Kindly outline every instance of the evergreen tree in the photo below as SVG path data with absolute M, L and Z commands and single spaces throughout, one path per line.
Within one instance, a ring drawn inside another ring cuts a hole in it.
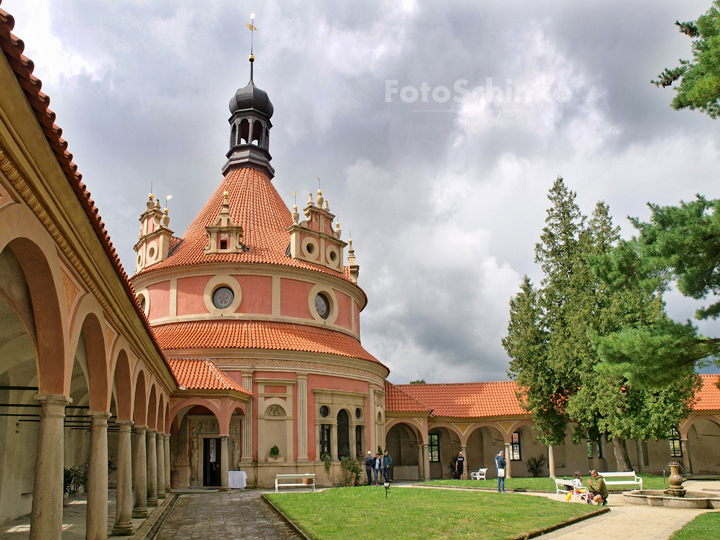
M 632 466 L 625 443 L 627 439 L 665 438 L 672 427 L 688 414 L 694 391 L 694 374 L 655 392 L 634 388 L 619 369 L 598 369 L 600 361 L 594 340 L 625 327 L 643 325 L 664 317 L 662 301 L 658 296 L 641 288 L 618 290 L 608 286 L 593 271 L 593 261 L 611 252 L 619 237 L 619 229 L 613 226 L 607 205 L 599 202 L 589 222 L 575 203 L 576 194 L 566 188 L 562 179 L 558 177 L 549 195 L 551 203 L 541 241 L 536 247 L 536 262 L 541 264 L 544 275 L 540 289 L 535 289 L 527 276 L 523 280 L 520 293 L 510 301 L 511 314 L 508 332 L 503 344 L 511 359 L 509 376 L 518 382 L 522 404 L 532 415 L 546 444 L 558 444 L 562 442 L 568 420 L 577 423 L 572 439 L 576 444 L 585 439 L 599 442 L 603 436 L 612 441 L 619 470 L 631 470 Z
M 700 109 L 714 119 L 720 114 L 720 44 L 720 0 L 714 0 L 712 7 L 696 21 L 686 22 L 675 21 L 680 32 L 694 39 L 692 47 L 693 53 L 693 60 L 680 60 L 680 65 L 672 69 L 666 69 L 660 74 L 658 80 L 650 81 L 658 87 L 665 87 L 672 86 L 677 80 L 681 81 L 671 105 L 675 110 L 686 109 Z

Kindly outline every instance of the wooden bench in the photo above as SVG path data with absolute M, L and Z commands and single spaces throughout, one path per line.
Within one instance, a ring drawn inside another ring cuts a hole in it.
M 278 488 L 283 487 L 312 487 L 312 491 L 315 492 L 315 473 L 306 473 L 304 474 L 276 474 L 275 485 L 275 492 L 278 493 Z M 280 482 L 288 479 L 291 483 Z M 306 482 L 306 480 L 310 480 L 310 482 Z
M 563 495 L 567 496 L 568 493 L 571 493 L 571 497 L 570 501 L 575 502 L 576 497 L 580 496 L 581 500 L 583 495 L 588 493 L 588 489 L 585 487 L 580 488 L 579 490 L 575 488 L 572 480 L 568 479 L 555 478 L 556 491 L 555 500 L 557 500 L 558 495 L 562 493 Z
M 599 472 L 598 474 L 604 478 L 605 483 L 608 487 L 616 485 L 629 485 L 638 486 L 641 491 L 643 482 L 641 478 L 636 475 L 635 471 L 628 471 L 626 472 Z
M 481 468 L 475 472 L 471 472 L 471 480 L 486 480 L 486 473 L 488 469 L 489 468 Z

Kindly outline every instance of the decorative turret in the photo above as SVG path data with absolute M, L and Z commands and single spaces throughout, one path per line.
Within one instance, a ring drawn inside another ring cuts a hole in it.
M 255 56 L 251 54 L 249 59 L 251 64 L 251 77 L 247 86 L 238 90 L 231 100 L 229 106 L 231 114 L 229 121 L 231 125 L 230 148 L 227 154 L 228 160 L 222 170 L 223 176 L 233 167 L 253 167 L 266 173 L 271 180 L 274 176 L 274 168 L 269 164 L 272 158 L 269 152 L 269 132 L 272 127 L 271 119 L 274 109 L 266 92 L 258 88 L 254 85 L 252 68 Z
M 311 194 L 307 205 L 304 209 L 304 214 L 307 219 L 298 223 L 299 214 L 294 206 L 293 223 L 288 229 L 291 237 L 289 254 L 291 258 L 304 260 L 325 266 L 340 273 L 344 272 L 343 265 L 343 250 L 348 244 L 340 239 L 341 230 L 334 230 L 332 222 L 335 216 L 330 212 L 328 201 L 322 197 L 322 190 L 319 189 L 314 203 Z
M 153 194 L 149 194 L 149 199 L 146 203 L 146 211 L 140 216 L 141 228 L 139 239 L 134 248 L 137 254 L 136 263 L 136 273 L 140 272 L 146 268 L 165 260 L 169 254 L 173 231 L 169 229 L 170 218 L 167 208 L 162 211 L 159 199 L 154 199 Z
M 358 278 L 359 274 L 359 265 L 357 265 L 355 255 L 354 249 L 352 243 L 352 239 L 349 239 L 348 258 L 348 264 L 349 274 L 351 279 L 353 283 L 357 283 Z
M 223 195 L 223 200 L 222 207 L 217 220 L 213 226 L 205 226 L 206 234 L 209 240 L 208 245 L 203 252 L 206 254 L 231 253 L 242 253 L 248 249 L 241 242 L 243 234 L 243 228 L 233 222 L 230 214 L 228 197 L 228 193 L 226 190 Z

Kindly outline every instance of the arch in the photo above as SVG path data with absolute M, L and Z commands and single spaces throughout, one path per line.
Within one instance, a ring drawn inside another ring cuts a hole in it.
M 157 394 L 156 385 L 153 383 L 151 383 L 149 397 L 148 401 L 147 418 L 147 425 L 149 430 L 156 429 L 157 417 Z
M 116 402 L 118 419 L 123 420 L 131 420 L 133 417 L 133 392 L 130 365 L 126 351 L 123 348 L 119 353 L 115 364 L 114 375 L 116 391 Z
M 85 340 L 87 355 L 87 369 L 88 387 L 90 399 L 90 410 L 97 411 L 109 411 L 110 389 L 108 383 L 108 365 L 103 328 L 96 314 L 90 312 L 84 319 L 81 326 L 81 331 Z
M 19 263 L 29 291 L 32 307 L 32 316 L 35 332 L 32 337 L 36 351 L 36 364 L 38 375 L 38 393 L 45 395 L 67 395 L 69 388 L 66 373 L 66 356 L 67 340 L 65 339 L 67 322 L 66 315 L 60 307 L 60 297 L 65 295 L 61 272 L 58 262 L 54 244 L 44 250 L 35 242 L 23 236 L 29 231 L 14 230 L 21 223 L 31 229 L 35 228 L 21 212 L 14 220 L 15 208 L 7 208 L 8 216 L 4 216 L 3 229 L 0 233 L 0 253 L 8 247 Z M 14 233 L 20 236 L 6 242 L 6 236 Z M 43 234 L 48 234 L 38 222 Z
M 385 433 L 386 437 L 390 429 L 396 425 L 401 424 L 405 424 L 412 429 L 418 437 L 419 444 L 427 444 L 427 435 L 425 431 L 424 427 L 417 419 L 411 418 L 393 418 L 385 427 Z
M 523 420 L 513 425 L 511 430 L 509 432 L 505 430 L 500 423 L 491 421 L 482 421 L 473 423 L 465 432 L 465 438 L 461 439 L 464 445 L 467 445 L 467 442 L 470 438 L 473 432 L 484 427 L 492 428 L 498 431 L 503 437 L 505 443 L 510 443 L 510 434 L 518 428 L 527 423 L 534 425 L 535 422 Z
M 156 428 L 159 433 L 164 433 L 165 421 L 164 423 L 165 413 L 165 397 L 163 393 L 160 393 L 159 402 L 157 410 L 157 415 Z
M 261 140 L 263 128 L 261 123 L 259 120 L 255 120 L 254 124 L 253 122 L 252 139 L 251 144 L 257 144 L 258 146 L 261 144 Z
M 250 144 L 249 138 L 249 134 L 250 126 L 248 119 L 244 119 L 240 122 L 239 139 L 238 144 Z
M 135 387 L 134 410 L 134 415 L 135 425 L 140 426 L 147 426 L 147 408 L 146 385 L 146 377 L 144 371 L 140 370 L 137 376 Z
M 505 439 L 506 444 L 511 444 L 511 439 L 512 433 L 518 431 L 522 426 L 528 426 L 532 429 L 536 429 L 536 425 L 534 421 L 530 419 L 523 419 L 516 422 L 509 427 L 506 433 Z
M 165 405 L 164 418 L 165 427 L 165 431 L 166 435 L 171 433 L 171 429 L 172 423 L 170 417 L 170 413 L 169 400 L 167 401 Z
M 212 411 L 218 421 L 220 420 L 221 414 L 220 408 L 213 402 L 200 397 L 189 397 L 173 404 L 169 412 L 169 416 L 171 423 L 182 410 L 193 405 L 200 405 L 205 407 Z
M 686 440 L 689 430 L 697 421 L 702 420 L 707 420 L 714 423 L 720 427 L 720 417 L 713 415 L 690 415 L 679 427 L 679 431 L 682 439 Z
M 454 425 L 447 422 L 437 422 L 432 424 L 428 426 L 428 432 L 436 428 L 446 428 L 456 434 L 461 442 L 463 441 L 463 433 Z

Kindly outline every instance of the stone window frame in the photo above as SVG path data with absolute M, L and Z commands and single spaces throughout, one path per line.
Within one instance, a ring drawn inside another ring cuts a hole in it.
M 441 446 L 440 433 L 428 433 L 428 440 L 429 442 L 428 447 L 429 461 L 432 463 L 438 463 L 441 461 L 440 452 Z M 433 448 L 436 452 L 436 459 L 433 458 Z M 434 438 L 435 442 L 432 442 Z
M 213 276 L 206 285 L 204 291 L 204 300 L 205 306 L 210 314 L 218 316 L 233 315 L 240 306 L 242 299 L 242 289 L 238 281 L 229 274 L 224 273 Z M 224 309 L 216 308 L 213 302 L 213 296 L 216 290 L 222 287 L 226 287 L 232 290 L 234 297 L 232 304 L 228 307 Z
M 510 451 L 510 455 L 509 457 L 511 461 L 522 461 L 522 434 L 519 429 L 511 434 Z
M 307 236 L 301 241 L 301 246 L 303 257 L 307 260 L 316 262 L 319 258 L 320 254 L 320 246 L 317 240 L 311 236 Z M 308 245 L 312 245 L 313 247 L 312 253 L 308 249 Z
M 316 322 L 326 325 L 334 325 L 338 317 L 338 301 L 334 289 L 327 285 L 320 283 L 313 286 L 308 295 L 308 307 L 311 315 Z M 323 319 L 317 312 L 315 308 L 315 297 L 321 292 L 327 299 L 330 305 L 330 313 L 326 319 Z M 354 417 L 354 410 L 350 412 Z
M 139 304 L 141 303 L 140 297 L 145 298 L 145 305 L 143 311 L 146 317 L 149 317 L 150 307 L 150 297 L 149 293 L 147 289 L 143 289 L 136 293 L 136 298 Z
M 341 409 L 344 409 L 348 416 L 350 433 L 349 448 L 351 455 L 357 444 L 355 426 L 362 426 L 363 442 L 366 447 L 370 434 L 366 422 L 368 393 L 331 389 L 313 388 L 314 400 L 316 435 L 316 459 L 319 460 L 322 453 L 321 440 L 323 425 L 330 425 L 330 455 L 335 458 L 333 454 L 338 452 L 337 427 L 337 417 Z M 330 411 L 328 417 L 322 417 L 319 409 L 323 406 L 327 406 Z M 354 410 L 359 407 L 363 413 L 360 419 L 356 419 Z
M 668 440 L 670 453 L 670 457 L 676 458 L 680 458 L 683 456 L 682 452 L 681 441 L 681 437 L 679 431 L 674 427 L 669 430 L 668 436 Z

